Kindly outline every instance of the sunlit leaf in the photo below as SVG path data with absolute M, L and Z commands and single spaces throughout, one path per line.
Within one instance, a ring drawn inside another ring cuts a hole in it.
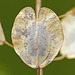
M 12 40 L 14 47 L 14 48 L 16 52 L 27 65 L 33 68 L 36 68 L 38 66 L 41 68 L 45 67 L 47 65 L 52 62 L 52 61 L 55 57 L 59 51 L 63 41 L 63 37 L 61 24 L 59 19 L 58 17 L 51 9 L 47 8 L 44 7 L 40 9 L 38 18 L 36 21 L 36 18 L 34 10 L 30 7 L 25 7 L 27 8 L 22 9 L 18 15 L 17 16 L 14 23 L 12 30 Z
M 4 33 L 0 22 L 0 45 L 3 45 L 3 43 L 5 40 Z
M 63 27 L 64 39 L 64 43 L 62 48 L 60 52 L 61 52 L 62 55 L 66 55 L 67 58 L 75 58 L 75 9 L 74 7 L 71 11 L 67 12 L 67 16 L 64 17 L 61 22 L 62 22 Z

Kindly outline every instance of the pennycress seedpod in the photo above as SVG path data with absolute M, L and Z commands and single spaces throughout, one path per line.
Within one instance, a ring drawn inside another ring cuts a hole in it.
M 14 24 L 12 30 L 12 40 L 14 47 L 14 48 L 16 52 L 20 57 L 23 61 L 24 63 L 33 68 L 37 68 L 38 67 L 42 68 L 46 66 L 53 61 L 53 60 L 58 53 L 63 43 L 63 39 L 62 26 L 60 21 L 57 15 L 50 9 L 45 7 L 41 8 L 39 12 L 37 20 L 36 18 L 34 10 L 30 7 L 25 7 L 25 8 L 21 10 L 15 19 Z
M 63 17 L 61 21 L 62 23 L 64 36 L 64 43 L 62 47 L 60 53 L 63 55 L 67 55 L 65 56 L 69 59 L 75 58 L 75 8 L 73 8 L 73 9 L 67 12 L 65 17 Z
M 0 22 L 0 45 L 3 45 L 5 40 L 5 38 L 4 33 Z

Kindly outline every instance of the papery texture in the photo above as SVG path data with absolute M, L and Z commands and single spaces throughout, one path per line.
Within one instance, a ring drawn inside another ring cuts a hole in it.
M 63 42 L 63 39 L 62 26 L 58 17 L 51 9 L 47 8 L 44 7 L 40 9 L 38 18 L 36 19 L 35 13 L 33 9 L 31 7 L 27 7 L 23 9 L 22 9 L 18 15 L 17 16 L 14 23 L 12 30 L 12 40 L 14 47 L 14 48 L 16 52 L 26 64 L 33 68 L 36 68 L 37 66 L 37 65 L 41 68 L 45 67 L 47 65 L 52 61 L 59 51 L 61 46 Z

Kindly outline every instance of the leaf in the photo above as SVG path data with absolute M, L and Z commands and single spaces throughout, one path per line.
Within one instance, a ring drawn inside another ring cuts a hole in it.
M 5 38 L 4 33 L 0 22 L 0 45 L 1 45 L 5 44 L 3 43 L 5 40 Z
M 51 9 L 47 8 L 44 7 L 40 9 L 38 18 L 36 21 L 36 18 L 34 10 L 30 7 L 25 7 L 27 8 L 22 9 L 17 16 L 14 23 L 12 30 L 12 43 L 13 41 L 14 48 L 16 52 L 25 63 L 29 66 L 33 68 L 36 68 L 38 65 L 41 69 L 42 68 L 46 66 L 50 63 L 52 62 L 52 61 L 58 53 L 62 44 L 63 41 L 62 26 L 58 17 Z
M 70 58 L 75 58 L 75 8 L 73 8 L 73 9 L 68 12 L 67 11 L 67 16 L 66 16 L 61 20 L 63 28 L 64 38 L 64 42 L 63 47 L 62 47 L 60 52 L 62 55 L 66 55 L 67 58 L 72 59 Z

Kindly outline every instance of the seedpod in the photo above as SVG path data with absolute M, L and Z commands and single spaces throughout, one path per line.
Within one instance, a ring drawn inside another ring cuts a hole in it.
M 75 8 L 73 8 L 73 9 L 67 12 L 65 17 L 63 17 L 61 21 L 62 23 L 64 36 L 64 43 L 61 49 L 60 53 L 64 56 L 64 55 L 68 58 L 70 59 L 75 58 Z
M 0 45 L 3 45 L 5 40 L 5 38 L 4 33 L 0 22 Z
M 45 7 L 41 8 L 39 12 L 37 20 L 36 18 L 34 10 L 30 7 L 25 7 L 27 8 L 22 9 L 19 13 L 15 19 L 14 24 L 12 30 L 12 40 L 14 47 L 14 48 L 16 52 L 24 62 L 25 63 L 29 66 L 33 68 L 37 68 L 38 67 L 42 68 L 46 66 L 53 61 L 53 60 L 58 53 L 63 43 L 63 39 L 62 26 L 60 21 L 57 15 L 50 9 Z

